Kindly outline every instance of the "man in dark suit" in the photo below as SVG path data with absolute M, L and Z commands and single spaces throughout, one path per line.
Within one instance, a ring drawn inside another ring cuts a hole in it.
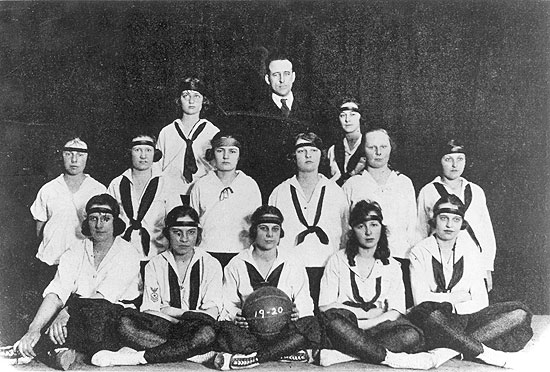
M 302 94 L 293 94 L 292 89 L 296 76 L 292 62 L 285 56 L 281 54 L 273 54 L 266 60 L 266 73 L 264 77 L 265 81 L 270 87 L 270 93 L 262 96 L 254 105 L 254 110 L 250 112 L 237 112 L 227 115 L 216 122 L 222 128 L 233 134 L 240 136 L 244 142 L 244 149 L 242 158 L 239 164 L 241 170 L 256 180 L 262 194 L 262 199 L 265 203 L 273 188 L 294 174 L 294 165 L 287 160 L 287 155 L 294 147 L 288 145 L 288 141 L 292 142 L 297 133 L 316 130 L 318 126 L 315 116 L 316 112 L 304 99 Z
M 297 120 L 301 122 L 306 126 L 309 126 L 317 124 L 311 122 L 313 118 L 313 113 L 310 106 L 305 101 L 303 96 L 299 94 L 294 95 L 292 90 L 293 84 L 296 78 L 296 73 L 293 69 L 293 65 L 289 58 L 282 54 L 273 54 L 266 60 L 266 73 L 264 77 L 266 83 L 270 86 L 271 94 L 264 97 L 257 102 L 255 111 L 260 114 Z

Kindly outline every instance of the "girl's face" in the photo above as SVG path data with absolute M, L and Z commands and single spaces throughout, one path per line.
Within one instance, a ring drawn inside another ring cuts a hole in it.
M 374 168 L 382 168 L 387 166 L 390 158 L 391 148 L 390 141 L 388 135 L 383 132 L 379 131 L 374 131 L 366 134 L 365 137 L 365 150 L 367 159 L 367 163 L 369 167 Z
M 281 231 L 281 227 L 279 224 L 271 223 L 262 223 L 257 226 L 257 232 L 255 241 L 254 246 L 258 249 L 262 251 L 268 251 L 276 248 L 279 243 Z
M 142 171 L 148 170 L 153 165 L 154 153 L 154 148 L 148 145 L 136 145 L 132 147 L 131 151 L 132 167 L 137 170 Z
M 463 218 L 459 215 L 452 213 L 441 213 L 436 216 L 435 221 L 435 233 L 438 238 L 444 241 L 449 241 L 455 239 L 458 235 L 461 229 L 463 221 Z M 450 203 L 445 203 L 440 206 L 440 208 L 447 208 L 456 209 L 456 206 Z
M 452 153 L 444 155 L 441 159 L 442 171 L 444 177 L 449 180 L 454 180 L 459 178 L 462 174 L 465 168 L 466 162 L 466 155 L 462 153 Z
M 182 92 L 180 99 L 182 107 L 183 113 L 187 115 L 193 115 L 197 114 L 201 112 L 204 98 L 202 94 L 197 91 L 191 90 L 186 90 Z
M 351 110 L 346 110 L 341 112 L 339 116 L 339 120 L 343 130 L 346 134 L 360 131 L 360 122 L 361 114 L 355 111 Z
M 381 234 L 382 226 L 380 222 L 376 220 L 366 220 L 358 224 L 353 227 L 353 233 L 354 233 L 360 248 L 369 249 L 376 248 L 380 239 Z
M 63 151 L 62 153 L 64 166 L 66 173 L 70 175 L 78 175 L 83 173 L 86 165 L 88 154 L 83 152 L 75 151 Z
M 313 145 L 309 146 L 300 147 L 295 150 L 296 163 L 298 171 L 305 172 L 317 172 L 318 170 L 321 158 L 321 150 Z M 311 143 L 304 140 L 300 139 L 296 142 L 296 146 L 303 143 Z
M 216 169 L 220 171 L 227 172 L 235 171 L 236 170 L 240 155 L 240 149 L 236 146 L 221 146 L 214 149 L 214 161 Z
M 194 248 L 196 244 L 198 236 L 198 228 L 189 226 L 174 226 L 169 228 L 169 238 L 170 248 L 174 254 L 178 255 L 182 255 L 188 252 L 189 250 Z M 196 222 L 189 216 L 185 216 L 177 219 L 178 222 Z

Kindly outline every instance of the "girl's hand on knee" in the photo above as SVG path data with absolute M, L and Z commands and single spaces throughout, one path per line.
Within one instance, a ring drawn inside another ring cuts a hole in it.
M 296 321 L 298 320 L 300 316 L 299 317 L 299 312 L 297 308 L 296 304 L 293 303 L 293 306 L 291 316 L 291 321 Z
M 240 313 L 236 315 L 233 323 L 241 328 L 246 329 L 250 328 L 249 327 L 246 317 L 245 319 Z

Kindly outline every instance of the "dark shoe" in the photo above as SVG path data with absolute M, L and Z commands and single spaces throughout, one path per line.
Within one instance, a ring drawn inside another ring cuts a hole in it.
M 259 365 L 256 353 L 246 355 L 242 354 L 233 354 L 220 352 L 215 356 L 214 361 L 214 367 L 220 370 L 225 370 L 242 369 L 255 367 Z
M 310 359 L 308 352 L 305 350 L 300 350 L 292 354 L 281 357 L 280 361 L 285 362 L 297 362 L 308 363 Z

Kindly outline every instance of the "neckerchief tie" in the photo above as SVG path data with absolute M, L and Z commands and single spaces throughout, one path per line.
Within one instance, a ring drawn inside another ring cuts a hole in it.
M 145 256 L 148 256 L 150 249 L 150 236 L 148 231 L 143 227 L 141 222 L 151 206 L 158 189 L 159 178 L 158 176 L 151 179 L 145 190 L 138 209 L 137 217 L 134 220 L 134 212 L 132 202 L 130 180 L 125 176 L 123 176 L 119 187 L 121 198 L 121 202 L 125 213 L 129 220 L 129 226 L 126 230 L 122 238 L 129 242 L 131 238 L 132 231 L 136 230 L 140 230 L 142 248 Z
M 312 226 L 309 225 L 303 214 L 298 198 L 296 188 L 292 185 L 290 185 L 291 195 L 294 207 L 297 214 L 299 220 L 307 229 L 298 234 L 296 238 L 296 245 L 302 243 L 306 236 L 311 233 L 315 233 L 319 239 L 322 244 L 328 245 L 329 241 L 327 234 L 323 231 L 321 227 L 317 226 L 321 216 L 322 209 L 326 187 L 327 186 L 323 186 L 321 190 L 321 194 L 319 198 L 313 224 Z
M 374 304 L 378 299 L 381 293 L 381 281 L 382 277 L 377 277 L 376 280 L 375 294 L 373 298 L 369 301 L 364 301 L 364 299 L 360 296 L 358 287 L 355 278 L 355 274 L 350 268 L 350 277 L 352 292 L 355 302 L 351 301 L 346 301 L 342 304 L 349 306 L 362 309 L 365 311 L 369 311 L 369 310 L 377 307 Z
M 451 292 L 452 288 L 460 281 L 463 275 L 464 269 L 464 261 L 462 256 L 459 261 L 455 263 L 453 259 L 453 273 L 450 281 L 448 287 L 445 286 L 445 278 L 443 270 L 443 265 L 436 258 L 432 256 L 432 266 L 434 277 L 436 284 L 436 293 L 446 293 Z
M 204 129 L 206 125 L 204 122 L 198 127 L 189 140 L 183 133 L 177 122 L 173 122 L 179 135 L 186 143 L 186 148 L 184 156 L 183 169 L 183 175 L 185 179 L 188 183 L 192 183 L 192 175 L 196 173 L 198 169 L 195 157 L 192 146 L 194 142 Z
M 286 102 L 287 102 L 287 99 L 281 99 L 281 108 L 282 116 L 286 118 L 288 118 L 290 113 L 290 110 Z
M 350 157 L 347 165 L 344 170 L 345 156 L 345 147 L 343 141 L 338 141 L 334 146 L 334 150 L 335 160 L 341 174 L 340 178 L 336 182 L 340 187 L 348 179 L 350 178 L 350 172 L 354 170 L 361 158 L 361 157 L 365 156 L 364 149 L 364 140 L 365 136 L 362 136 L 361 142 L 356 150 Z
M 464 201 L 465 211 L 466 211 L 470 205 L 472 200 L 472 193 L 471 188 L 469 183 L 465 188 L 464 192 L 464 196 L 465 202 Z M 482 253 L 482 248 L 471 226 L 467 223 L 466 230 L 472 239 Z M 433 183 L 436 189 L 441 197 L 445 197 L 449 195 L 448 191 L 445 188 L 443 184 L 435 182 L 437 183 Z
M 196 310 L 198 302 L 200 279 L 200 270 L 199 259 L 192 267 L 190 275 L 189 309 L 190 310 Z M 180 287 L 178 277 L 173 267 L 169 264 L 169 270 L 168 274 L 169 284 L 170 300 L 169 305 L 172 307 L 182 309 L 181 298 L 181 293 L 182 287 Z
M 231 187 L 226 187 L 220 192 L 219 199 L 221 201 L 222 201 L 230 197 L 230 195 L 234 193 Z
M 284 263 L 281 263 L 276 269 L 272 271 L 270 275 L 265 280 L 262 276 L 257 270 L 251 263 L 245 261 L 250 282 L 253 290 L 259 289 L 257 288 L 268 286 L 277 287 L 283 267 L 284 267 Z

